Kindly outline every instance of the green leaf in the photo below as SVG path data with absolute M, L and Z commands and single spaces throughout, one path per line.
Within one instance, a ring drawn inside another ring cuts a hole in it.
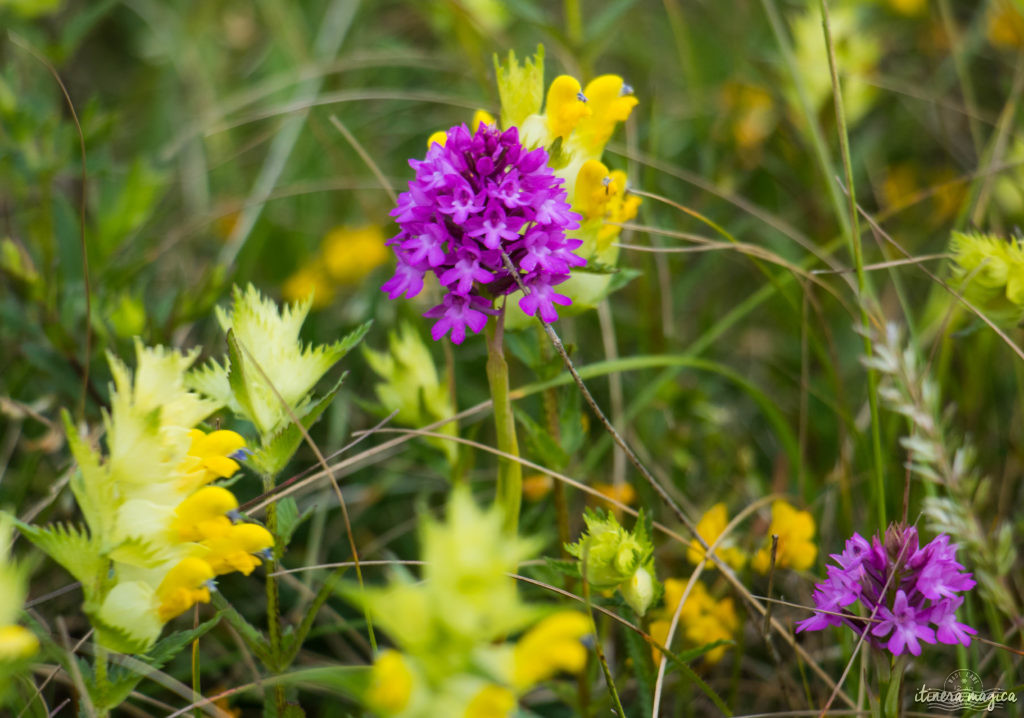
M 238 632 L 248 648 L 264 665 L 269 670 L 275 670 L 274 662 L 269 651 L 269 644 L 261 632 L 244 618 L 223 596 L 220 592 L 212 592 L 212 603 L 218 610 L 218 615 L 222 615 L 225 620 Z
M 624 635 L 627 654 L 632 661 L 638 689 L 636 693 L 639 699 L 641 707 L 640 715 L 651 715 L 653 711 L 652 699 L 656 677 L 656 671 L 652 661 L 650 646 L 642 636 L 631 630 L 625 630 Z
M 277 502 L 277 526 L 278 538 L 283 545 L 287 545 L 295 531 L 303 521 L 309 517 L 312 513 L 312 508 L 308 509 L 300 515 L 295 499 L 289 496 L 282 499 Z
M 293 421 L 274 435 L 256 452 L 247 461 L 260 473 L 269 476 L 277 476 L 289 462 L 303 440 L 303 432 Z M 345 377 L 343 374 L 332 389 L 326 394 L 306 407 L 303 415 L 299 417 L 300 423 L 307 431 L 319 418 L 335 397 Z
M 94 694 L 94 699 L 98 705 L 114 708 L 123 702 L 139 682 L 149 674 L 160 669 L 176 656 L 189 644 L 204 635 L 219 623 L 223 614 L 222 611 L 193 629 L 174 633 L 157 642 L 144 656 L 140 656 L 140 661 L 144 663 L 148 671 L 125 665 L 115 666 L 110 669 L 108 688 L 102 696 Z M 89 693 L 93 693 L 92 686 Z
M 232 328 L 227 333 L 227 338 L 229 362 L 227 367 L 229 384 L 233 396 L 243 414 L 250 418 L 254 417 L 253 404 L 248 391 L 248 385 L 243 367 L 242 357 L 243 353 Z
M 37 547 L 66 569 L 75 579 L 82 583 L 87 599 L 95 598 L 90 595 L 97 581 L 105 576 L 108 566 L 108 560 L 101 555 L 98 543 L 84 529 L 62 524 L 56 524 L 43 528 L 23 523 L 12 516 L 15 524 L 23 535 Z

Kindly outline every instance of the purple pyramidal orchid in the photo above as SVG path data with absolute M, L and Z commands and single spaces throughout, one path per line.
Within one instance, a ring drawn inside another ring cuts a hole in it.
M 507 269 L 501 254 L 505 253 L 528 291 L 518 302 L 525 313 L 553 323 L 558 317 L 554 304 L 567 305 L 572 301 L 552 288 L 569 278 L 570 268 L 586 264 L 574 252 L 583 242 L 566 238 L 566 232 L 579 227 L 579 217 L 570 210 L 562 180 L 554 176 L 543 147 L 528 151 L 520 144 L 515 126 L 503 132 L 493 125 L 481 124 L 473 135 L 464 124 L 448 130 L 444 146 L 433 142 L 423 161 L 409 161 L 416 173 L 392 213 L 401 231 L 388 242 L 397 256 L 396 274 L 381 287 L 393 299 L 418 295 L 427 271 L 435 273 L 445 293 L 442 302 L 424 314 L 437 320 L 431 334 L 438 341 L 450 332 L 451 342 L 462 344 L 467 327 L 477 334 L 485 325 L 495 297 L 515 292 L 518 287 L 516 279 Z
M 876 534 L 870 543 L 856 532 L 847 542 L 842 554 L 830 556 L 836 565 L 827 565 L 828 578 L 815 586 L 813 598 L 817 608 L 831 613 L 817 612 L 810 618 L 797 622 L 797 631 L 824 629 L 828 626 L 846 625 L 859 635 L 868 630 L 867 638 L 875 647 L 888 649 L 895 656 L 908 652 L 916 656 L 921 654 L 921 642 L 969 645 L 976 630 L 956 620 L 956 611 L 965 599 L 959 594 L 972 588 L 976 583 L 955 558 L 957 544 L 950 544 L 948 535 L 940 535 L 920 548 L 916 528 L 892 524 L 886 532 L 884 544 Z M 846 608 L 859 601 L 866 616 L 874 616 L 877 622 L 869 623 L 859 618 Z

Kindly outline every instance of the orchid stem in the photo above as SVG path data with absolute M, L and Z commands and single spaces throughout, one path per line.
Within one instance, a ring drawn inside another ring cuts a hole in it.
M 515 457 L 520 457 L 510 396 L 508 365 L 505 359 L 503 343 L 504 317 L 503 306 L 494 323 L 487 326 L 487 341 L 488 357 L 486 369 L 493 405 L 498 447 L 500 451 Z M 517 462 L 502 457 L 499 461 L 496 496 L 496 502 L 503 507 L 505 514 L 505 527 L 511 534 L 517 531 L 522 494 L 522 466 Z

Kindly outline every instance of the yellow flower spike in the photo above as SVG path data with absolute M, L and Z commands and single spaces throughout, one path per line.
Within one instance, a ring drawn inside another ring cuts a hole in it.
M 234 495 L 226 489 L 216 486 L 208 486 L 200 489 L 184 500 L 175 510 L 175 517 L 171 525 L 172 532 L 181 541 L 198 541 L 226 534 L 232 526 L 230 515 L 237 511 L 238 503 Z
M 386 239 L 380 226 L 368 225 L 360 228 L 339 227 L 329 232 L 324 238 L 321 249 L 322 261 L 330 280 L 339 284 L 348 285 L 356 284 L 366 277 L 370 272 L 389 261 L 393 254 L 386 244 Z
M 580 145 L 588 155 L 599 156 L 617 124 L 628 119 L 638 100 L 619 75 L 602 75 L 590 81 L 583 92 L 587 98 L 591 113 L 588 117 L 580 121 L 573 138 L 573 144 Z
M 264 528 L 255 524 L 245 523 L 232 526 L 226 533 L 203 542 L 209 552 L 204 558 L 217 576 L 235 571 L 248 575 L 262 562 L 255 554 L 266 555 L 274 544 L 273 536 Z
M 376 711 L 385 714 L 393 714 L 401 712 L 408 704 L 413 690 L 414 676 L 402 654 L 394 650 L 386 650 L 379 654 L 371 669 L 370 684 L 366 694 L 366 703 Z
M 445 146 L 447 133 L 446 131 L 437 131 L 430 135 L 427 141 L 427 145 L 428 149 L 435 143 L 443 147 Z
M 474 133 L 479 129 L 480 125 L 487 125 L 496 126 L 497 122 L 491 114 L 484 110 L 478 109 L 474 114 L 470 126 L 470 130 Z
M 703 515 L 697 525 L 697 532 L 708 545 L 713 544 L 722 534 L 728 523 L 728 517 L 725 503 L 717 503 Z M 733 568 L 738 570 L 742 568 L 746 561 L 746 556 L 740 549 L 726 545 L 715 548 L 715 553 Z M 697 540 L 692 539 L 687 552 L 687 557 L 690 562 L 696 564 L 700 562 L 705 556 L 704 550 Z M 710 568 L 715 566 L 709 563 Z
M 548 90 L 545 108 L 548 129 L 552 137 L 560 137 L 565 140 L 583 119 L 591 115 L 591 110 L 588 106 L 588 98 L 583 94 L 580 83 L 573 77 L 566 75 L 560 75 L 553 80 Z
M 286 279 L 281 286 L 282 297 L 287 301 L 295 303 L 304 301 L 312 295 L 312 309 L 319 309 L 329 305 L 333 299 L 335 291 L 321 261 L 313 261 L 302 266 Z
M 208 603 L 210 599 L 209 587 L 205 585 L 215 577 L 214 571 L 206 561 L 191 556 L 182 560 L 169 571 L 156 590 L 156 596 L 159 601 L 158 614 L 160 621 L 166 622 L 187 610 L 198 602 Z
M 464 718 L 507 718 L 516 707 L 517 702 L 513 693 L 506 688 L 495 684 L 487 684 L 475 695 L 468 705 L 464 714 Z
M 592 632 L 591 620 L 585 615 L 576 611 L 561 611 L 546 618 L 529 631 L 517 642 L 513 651 L 513 685 L 521 692 L 559 672 L 579 673 L 585 665 L 587 657 L 587 649 L 581 640 Z
M 573 209 L 582 214 L 585 221 L 603 217 L 608 203 L 611 198 L 611 179 L 609 170 L 600 160 L 588 160 L 582 166 L 576 178 Z
M 38 650 L 39 645 L 38 640 L 32 632 L 22 626 L 14 625 L 0 626 L 0 663 L 9 662 L 30 657 Z
M 777 500 L 772 505 L 772 518 L 768 533 L 779 537 L 776 559 L 776 568 L 791 568 L 797 570 L 805 570 L 813 564 L 817 554 L 817 547 L 812 541 L 815 531 L 815 524 L 812 516 L 807 511 L 799 511 L 785 501 Z M 771 565 L 770 538 L 767 546 L 757 552 L 752 561 L 752 567 L 759 572 L 766 573 Z

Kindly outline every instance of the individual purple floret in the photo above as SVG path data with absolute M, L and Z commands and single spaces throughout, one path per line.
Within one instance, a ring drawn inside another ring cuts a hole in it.
M 583 242 L 566 238 L 566 232 L 579 228 L 579 216 L 570 210 L 562 180 L 554 176 L 543 148 L 528 151 L 521 146 L 515 126 L 503 132 L 494 126 L 481 124 L 473 135 L 464 124 L 448 130 L 444 146 L 433 143 L 422 161 L 409 161 L 416 174 L 391 214 L 401 231 L 388 242 L 397 256 L 396 274 L 381 287 L 391 299 L 419 294 L 427 271 L 435 274 L 445 292 L 442 303 L 425 312 L 425 316 L 438 319 L 431 331 L 435 341 L 449 334 L 452 343 L 461 344 L 468 328 L 478 334 L 486 324 L 494 298 L 516 292 L 518 284 L 503 262 L 502 252 L 508 255 L 528 293 L 518 301 L 524 312 L 550 323 L 558 318 L 554 305 L 570 305 L 570 298 L 555 291 L 554 286 L 568 279 L 571 268 L 585 265 L 585 260 L 573 253 Z
M 973 588 L 975 582 L 955 557 L 957 547 L 944 533 L 920 548 L 916 528 L 892 524 L 886 532 L 884 544 L 876 534 L 870 543 L 856 532 L 847 542 L 843 553 L 830 555 L 836 565 L 827 565 L 828 579 L 816 585 L 813 595 L 816 608 L 830 613 L 817 612 L 811 617 L 797 622 L 797 631 L 824 629 L 828 626 L 848 625 L 858 636 L 867 631 L 866 639 L 877 647 L 887 649 L 895 656 L 908 652 L 916 656 L 921 654 L 921 642 L 969 645 L 975 629 L 956 621 L 955 613 L 964 600 L 960 593 Z M 859 601 L 863 610 L 861 618 L 846 608 Z M 862 618 L 874 616 L 875 622 L 867 622 Z

